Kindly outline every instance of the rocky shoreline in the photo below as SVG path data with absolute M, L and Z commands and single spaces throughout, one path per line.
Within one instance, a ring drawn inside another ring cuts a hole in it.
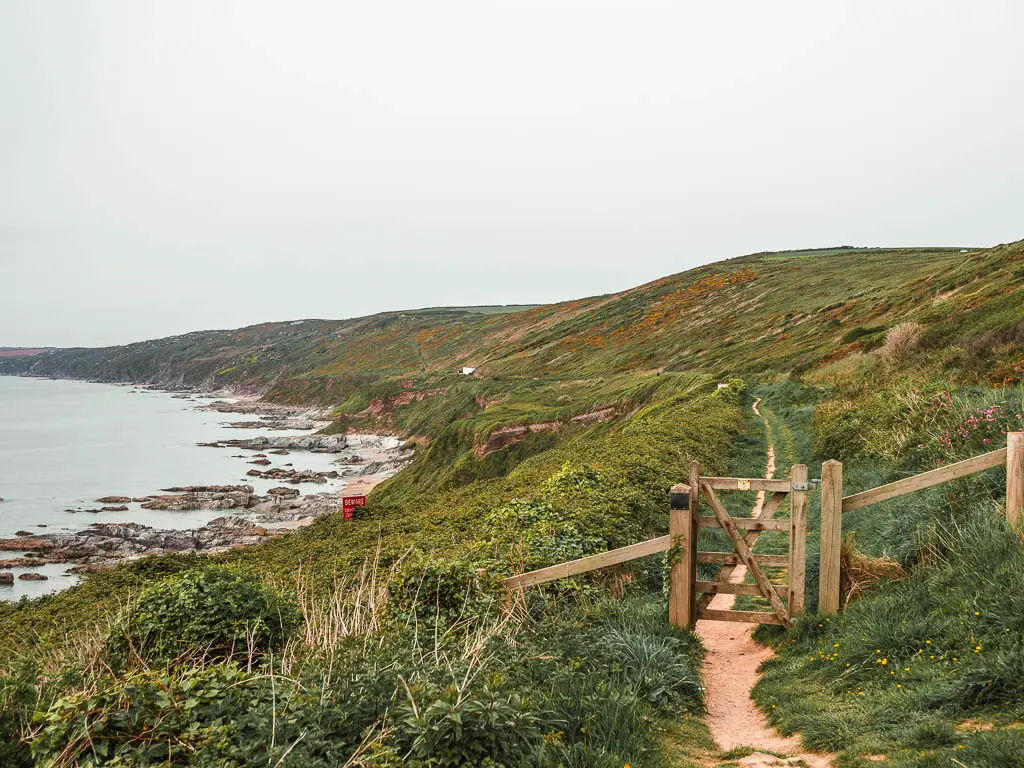
M 338 510 L 345 491 L 300 496 L 295 488 L 274 488 L 266 495 L 251 494 L 251 486 L 241 486 L 249 490 L 212 491 L 202 490 L 160 498 L 177 500 L 162 508 L 169 509 L 197 508 L 192 505 L 202 499 L 208 509 L 230 509 L 231 513 L 196 529 L 158 529 L 138 523 L 94 523 L 83 530 L 69 533 L 49 533 L 0 539 L 0 551 L 26 552 L 23 557 L 0 561 L 2 568 L 37 567 L 50 564 L 73 564 L 70 573 L 86 573 L 113 566 L 122 561 L 152 555 L 184 551 L 219 552 L 233 547 L 253 544 L 281 534 Z
M 168 487 L 144 498 L 113 494 L 95 500 L 95 508 L 67 509 L 68 513 L 129 511 L 128 504 L 138 504 L 142 509 L 163 511 L 224 510 L 226 514 L 202 526 L 186 530 L 157 528 L 135 522 L 97 522 L 75 531 L 33 533 L 19 529 L 14 537 L 0 539 L 0 552 L 17 553 L 21 556 L 0 560 L 0 586 L 12 586 L 15 580 L 45 580 L 49 577 L 34 570 L 54 564 L 69 565 L 68 573 L 81 574 L 112 567 L 127 560 L 173 552 L 192 551 L 214 553 L 279 536 L 341 509 L 342 496 L 364 493 L 407 466 L 413 451 L 394 436 L 309 434 L 220 441 L 198 445 L 257 452 L 249 455 L 255 467 L 246 472 L 248 478 L 283 483 L 256 494 L 252 485 L 201 485 Z M 226 413 L 259 414 L 259 421 L 226 423 L 239 429 L 311 430 L 325 426 L 324 413 L 314 409 L 278 405 L 247 398 L 237 402 L 218 401 L 198 406 L 203 409 Z M 267 455 L 284 456 L 293 452 L 331 454 L 337 469 L 321 470 L 297 469 L 290 463 L 272 467 Z M 297 486 L 308 484 L 320 485 L 346 479 L 345 487 L 304 495 Z M 174 398 L 196 401 L 192 394 L 173 394 Z M 8 569 L 34 569 L 17 575 Z

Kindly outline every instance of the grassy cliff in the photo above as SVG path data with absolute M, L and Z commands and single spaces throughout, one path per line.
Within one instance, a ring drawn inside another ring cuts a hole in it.
M 757 254 L 692 270 L 617 294 L 507 312 L 443 308 L 340 321 L 307 320 L 201 333 L 107 349 L 50 351 L 27 358 L 0 358 L 0 371 L 257 391 L 272 399 L 329 405 L 338 429 L 387 429 L 420 442 L 413 465 L 374 491 L 354 522 L 328 517 L 293 535 L 212 558 L 190 555 L 150 559 L 95 575 L 60 595 L 0 608 L 0 629 L 10 649 L 0 681 L 0 761 L 15 765 L 452 765 L 618 766 L 707 765 L 715 755 L 700 722 L 699 650 L 689 636 L 664 629 L 663 558 L 655 557 L 508 600 L 498 582 L 506 574 L 579 557 L 666 532 L 666 490 L 696 458 L 708 472 L 761 473 L 766 441 L 774 445 L 780 466 L 837 457 L 847 462 L 850 488 L 866 487 L 998 444 L 1002 434 L 959 439 L 963 419 L 996 405 L 1016 419 L 1024 368 L 1024 248 L 1024 242 L 987 249 L 849 249 Z M 993 593 L 983 628 L 962 612 L 972 604 L 971 576 L 1013 584 L 1023 569 L 1019 542 L 991 516 L 1000 481 L 987 477 L 975 504 L 955 491 L 907 504 L 892 502 L 846 520 L 862 555 L 891 558 L 907 577 L 895 587 L 866 583 L 861 600 L 842 617 L 771 638 L 781 653 L 757 694 L 776 722 L 817 746 L 847 750 L 848 765 L 877 752 L 909 765 L 956 765 L 913 753 L 932 727 L 952 750 L 1012 749 L 1015 728 L 987 725 L 978 742 L 958 741 L 963 721 L 1002 709 L 1017 721 L 1016 587 Z M 875 651 L 916 670 L 904 656 L 923 631 L 957 657 L 909 679 L 876 675 Z M 808 594 L 814 594 L 816 536 L 812 509 Z M 936 625 L 928 599 L 960 606 Z M 760 397 L 769 429 L 749 415 L 753 396 Z M 927 722 L 907 714 L 931 701 Z M 455 373 L 462 364 L 478 368 L 472 377 Z M 967 645 L 977 639 L 993 660 Z

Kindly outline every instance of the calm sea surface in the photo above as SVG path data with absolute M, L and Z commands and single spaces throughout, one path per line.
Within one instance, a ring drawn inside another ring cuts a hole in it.
M 198 410 L 196 406 L 210 399 L 174 399 L 171 394 L 123 386 L 0 376 L 0 498 L 0 538 L 12 537 L 19 530 L 41 533 L 82 529 L 95 522 L 137 522 L 159 528 L 187 529 L 201 526 L 226 512 L 218 510 L 180 512 L 144 510 L 132 503 L 128 512 L 70 513 L 67 509 L 99 509 L 96 499 L 107 495 L 146 496 L 169 486 L 248 483 L 261 493 L 281 482 L 247 478 L 246 458 L 238 458 L 239 450 L 199 447 L 195 443 L 270 435 L 309 434 L 300 432 L 226 428 L 227 421 L 254 420 L 258 417 Z M 0 601 L 60 590 L 75 581 L 62 564 L 29 569 L 12 569 L 17 574 L 30 569 L 50 576 L 49 581 L 19 581 L 10 587 L 0 585 Z M 332 455 L 293 451 L 285 456 L 269 456 L 276 467 L 291 462 L 296 469 L 331 470 Z M 343 480 L 325 485 L 300 485 L 303 492 L 316 493 L 344 486 Z M 3 561 L 22 553 L 0 553 L 0 571 Z

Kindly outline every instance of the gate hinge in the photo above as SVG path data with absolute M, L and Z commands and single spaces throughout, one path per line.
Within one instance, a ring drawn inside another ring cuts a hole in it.
M 817 490 L 821 481 L 819 479 L 803 482 L 792 482 L 791 485 L 792 490 L 797 491 Z

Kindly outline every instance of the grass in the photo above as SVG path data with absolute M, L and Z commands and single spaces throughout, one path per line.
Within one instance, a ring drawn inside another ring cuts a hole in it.
M 1021 721 L 1024 717 L 1024 690 L 1016 681 L 1024 663 L 1024 553 L 1018 533 L 1008 530 L 999 507 L 1005 491 L 1005 473 L 995 470 L 844 515 L 844 532 L 861 552 L 901 563 L 909 575 L 899 581 L 878 581 L 840 615 L 827 618 L 811 616 L 790 634 L 762 626 L 756 636 L 777 646 L 778 657 L 765 665 L 763 678 L 755 689 L 755 698 L 783 733 L 799 733 L 809 748 L 839 752 L 841 767 L 877 764 L 864 756 L 883 754 L 898 766 L 1020 766 Z M 936 460 L 954 461 L 999 445 L 983 445 L 984 427 L 958 445 L 942 442 L 946 427 L 968 422 L 972 413 L 990 413 L 1000 404 L 1010 412 L 1019 412 L 1024 392 L 1019 389 L 975 391 L 944 400 L 940 419 L 932 419 L 930 406 L 921 408 L 906 439 L 914 448 L 892 441 L 885 461 L 874 450 L 856 455 L 844 465 L 847 494 L 932 466 Z M 809 599 L 816 590 L 816 556 L 809 556 Z M 868 411 L 879 418 L 907 419 L 908 410 L 895 413 Z M 899 398 L 901 382 L 889 381 L 889 395 Z M 873 409 L 870 398 L 856 407 Z
M 800 732 L 807 747 L 840 752 L 850 760 L 861 755 L 883 753 L 898 759 L 900 765 L 937 765 L 936 755 L 950 757 L 963 752 L 976 760 L 990 750 L 994 751 L 971 766 L 1017 765 L 999 761 L 998 752 L 1020 744 L 1019 720 L 1024 714 L 1024 690 L 1020 684 L 1024 607 L 1024 556 L 1019 541 L 994 514 L 978 512 L 934 531 L 926 544 L 936 561 L 920 568 L 906 581 L 880 584 L 841 615 L 826 620 L 811 618 L 780 648 L 779 658 L 768 663 L 755 692 L 756 699 L 784 733 Z M 962 726 L 968 720 L 990 722 L 994 730 L 973 732 Z

